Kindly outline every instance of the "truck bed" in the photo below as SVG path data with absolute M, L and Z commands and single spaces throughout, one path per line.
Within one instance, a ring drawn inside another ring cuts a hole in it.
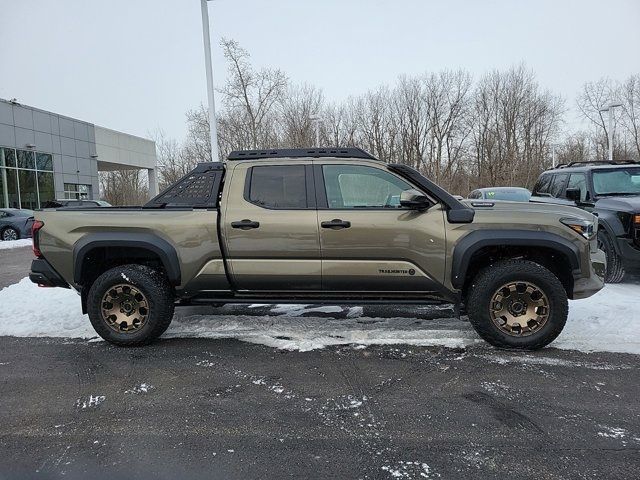
M 158 238 L 172 246 L 177 254 L 180 268 L 180 281 L 175 285 L 178 290 L 187 291 L 192 288 L 196 289 L 205 280 L 207 284 L 222 290 L 230 288 L 226 276 L 221 248 L 218 240 L 217 223 L 218 211 L 210 209 L 177 208 L 161 209 L 128 207 L 123 208 L 63 209 L 36 211 L 35 219 L 44 222 L 45 226 L 39 238 L 39 245 L 47 260 L 55 270 L 65 278 L 74 278 L 74 267 L 78 262 L 79 247 L 84 239 L 99 239 L 108 250 L 110 243 L 129 237 Z M 188 284 L 183 279 L 192 279 Z

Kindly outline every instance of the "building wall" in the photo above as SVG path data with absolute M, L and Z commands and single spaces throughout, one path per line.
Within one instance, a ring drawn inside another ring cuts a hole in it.
M 0 147 L 52 154 L 56 198 L 65 198 L 65 184 L 91 185 L 90 198 L 99 199 L 99 184 L 98 171 L 126 169 L 147 169 L 149 177 L 151 194 L 156 193 L 155 180 L 156 157 L 155 142 L 150 140 L 94 125 L 90 123 L 28 106 L 18 104 L 0 99 Z M 4 206 L 0 198 L 0 207 Z
M 90 156 L 96 155 L 95 133 L 93 124 L 31 107 L 16 105 L 0 99 L 0 147 L 9 147 L 53 154 L 54 175 L 56 198 L 64 198 L 64 183 L 92 185 L 92 196 L 97 198 L 99 190 L 98 179 L 97 159 Z M 31 149 L 27 145 L 35 145 Z
M 155 142 L 150 140 L 98 126 L 95 126 L 94 131 L 96 149 L 100 170 L 105 170 L 121 168 L 121 165 L 143 169 L 156 169 L 156 155 Z

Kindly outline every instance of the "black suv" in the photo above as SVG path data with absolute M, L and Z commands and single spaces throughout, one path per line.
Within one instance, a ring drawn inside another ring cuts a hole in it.
M 574 162 L 556 167 L 541 174 L 533 190 L 531 201 L 538 202 L 577 206 L 595 214 L 599 217 L 598 243 L 601 249 L 606 253 L 607 261 L 606 282 L 617 283 L 623 280 L 625 269 L 640 267 L 640 163 L 629 161 L 620 162 L 600 161 L 591 162 Z

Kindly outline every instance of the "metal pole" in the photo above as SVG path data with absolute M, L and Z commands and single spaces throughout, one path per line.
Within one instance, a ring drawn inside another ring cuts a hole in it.
M 554 169 L 556 166 L 556 149 L 555 144 L 553 144 L 551 145 L 552 151 L 552 165 Z
M 312 115 L 309 117 L 313 124 L 314 122 L 315 124 L 315 141 L 316 147 L 320 148 L 320 125 L 323 120 L 319 115 Z
M 613 105 L 608 108 L 608 144 L 609 142 L 608 149 L 608 160 L 613 162 Z
M 214 89 L 211 53 L 209 25 L 208 4 L 208 0 L 201 0 L 204 48 L 205 60 L 205 64 L 209 110 L 210 137 L 212 162 L 219 161 L 218 145 L 217 138 L 217 128 L 215 110 Z

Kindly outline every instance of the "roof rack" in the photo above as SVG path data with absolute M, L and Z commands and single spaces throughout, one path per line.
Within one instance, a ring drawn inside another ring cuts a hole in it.
M 590 161 L 578 161 L 570 162 L 566 164 L 558 164 L 555 169 L 569 168 L 569 167 L 585 165 L 614 165 L 631 164 L 635 164 L 640 163 L 636 161 L 632 160 L 617 160 L 613 161 L 607 160 L 594 160 Z
M 379 160 L 362 149 L 353 147 L 347 148 L 310 148 L 304 149 L 300 148 L 286 149 L 248 150 L 233 151 L 227 156 L 228 160 L 265 159 L 266 158 L 297 158 L 310 157 L 315 158 L 326 157 L 353 158 Z

